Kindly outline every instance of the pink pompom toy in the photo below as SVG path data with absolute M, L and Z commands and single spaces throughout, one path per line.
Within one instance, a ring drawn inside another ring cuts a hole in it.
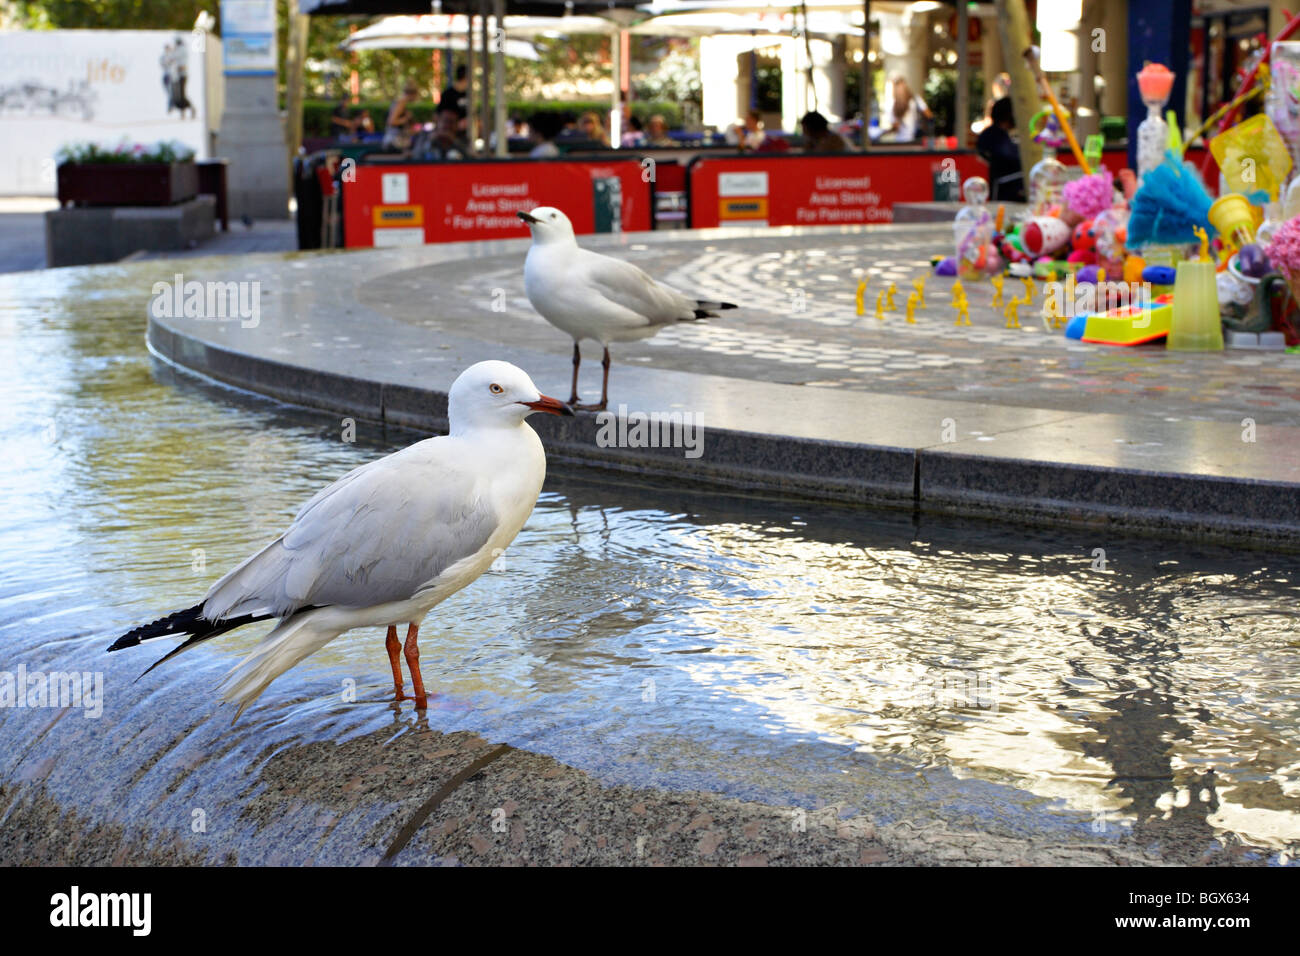
M 1265 251 L 1271 265 L 1282 272 L 1293 285 L 1300 280 L 1300 218 L 1293 218 L 1282 224 L 1275 232 Z
M 1064 185 L 1064 197 L 1069 208 L 1084 219 L 1091 219 L 1111 207 L 1113 199 L 1113 182 L 1110 172 L 1097 172 Z

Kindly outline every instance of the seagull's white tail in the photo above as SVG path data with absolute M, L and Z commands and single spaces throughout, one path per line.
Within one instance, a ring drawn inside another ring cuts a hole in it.
M 258 698 L 274 679 L 323 647 L 346 629 L 322 619 L 329 616 L 322 609 L 302 612 L 283 622 L 266 635 L 256 648 L 228 673 L 221 689 L 223 700 L 239 704 L 235 720 Z

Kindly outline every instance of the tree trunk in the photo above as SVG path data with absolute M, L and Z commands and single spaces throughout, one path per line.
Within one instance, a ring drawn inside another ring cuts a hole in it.
M 1025 193 L 1028 198 L 1030 170 L 1040 157 L 1041 151 L 1036 148 L 1029 130 L 1030 119 L 1039 111 L 1042 98 L 1035 76 L 1022 54 L 1031 44 L 1031 31 L 1024 0 L 996 0 L 999 37 L 1003 53 L 1004 66 L 1011 79 L 1011 96 L 1017 127 Z
M 308 40 L 309 16 L 298 13 L 296 0 L 289 0 L 288 25 L 288 39 L 285 60 L 285 97 L 287 114 L 285 127 L 290 169 L 302 143 L 303 129 L 303 107 L 305 72 L 304 64 Z

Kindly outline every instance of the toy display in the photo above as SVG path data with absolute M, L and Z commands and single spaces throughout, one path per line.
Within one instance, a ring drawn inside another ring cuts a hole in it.
M 1019 307 L 1040 308 L 1044 329 L 1084 342 L 1126 347 L 1162 340 L 1169 350 L 1222 350 L 1225 327 L 1238 347 L 1300 346 L 1300 42 L 1287 40 L 1300 29 L 1300 15 L 1292 16 L 1272 44 L 1244 62 L 1240 88 L 1186 139 L 1169 102 L 1177 74 L 1161 63 L 1148 63 L 1135 75 L 1145 114 L 1136 132 L 1136 168 L 1113 173 L 1102 166 L 1102 138 L 1091 135 L 1082 150 L 1032 48 L 1025 54 L 1048 104 L 1027 125 L 1043 156 L 1027 173 L 1028 210 L 1012 218 L 987 209 L 988 184 L 976 176 L 962 184 L 965 203 L 952 223 L 956 255 L 931 261 L 936 276 L 954 276 L 951 302 L 958 326 L 970 324 L 969 301 L 960 280 L 990 279 L 989 308 L 1005 317 L 1006 328 L 1020 328 Z M 1218 165 L 1219 180 L 1208 189 L 1202 171 L 1185 158 L 1187 146 L 1202 141 Z M 1080 168 L 1073 179 L 1056 154 L 1068 146 Z M 908 320 L 925 303 L 923 284 L 917 283 L 916 302 L 908 295 Z M 1025 293 L 1016 298 L 1003 288 L 1008 275 L 1025 283 Z M 1242 106 L 1262 99 L 1263 113 L 1239 121 Z M 1038 304 L 1035 277 L 1046 281 Z

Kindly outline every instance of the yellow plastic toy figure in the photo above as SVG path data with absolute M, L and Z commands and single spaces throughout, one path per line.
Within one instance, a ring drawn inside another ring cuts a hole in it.
M 896 311 L 897 307 L 895 301 L 895 297 L 897 290 L 896 284 L 892 281 L 887 288 L 886 293 L 887 297 L 886 308 L 889 311 Z
M 960 279 L 956 279 L 951 289 L 952 302 L 955 304 L 959 298 L 965 298 L 965 291 Z
M 998 274 L 991 277 L 991 282 L 994 288 L 995 292 L 991 305 L 995 308 L 1003 307 L 1004 301 L 1004 286 L 1005 278 L 1002 274 Z
M 856 313 L 859 317 L 865 315 L 865 310 L 864 297 L 869 279 L 869 277 L 864 279 L 857 285 L 856 296 Z
M 913 286 L 916 290 L 918 297 L 918 305 L 921 307 L 925 307 L 924 289 L 926 278 L 927 277 L 923 276 L 913 281 Z
M 973 324 L 970 319 L 969 314 L 969 303 L 964 295 L 954 303 L 954 307 L 957 311 L 957 317 L 954 325 L 960 326 L 964 325 L 969 326 Z
M 1006 329 L 1021 328 L 1018 315 L 1018 309 L 1019 305 L 1028 303 L 1023 303 L 1018 299 L 1013 297 L 1006 305 L 1004 313 L 1007 319 Z
M 886 318 L 882 307 L 885 294 L 883 290 L 877 294 L 875 310 L 875 317 L 883 321 Z
M 1064 317 L 1061 315 L 1056 295 L 1048 295 L 1044 302 L 1043 317 L 1044 326 L 1049 332 L 1057 330 L 1065 324 Z
M 1031 276 L 1026 276 L 1021 279 L 1025 288 L 1026 296 L 1023 304 L 1030 304 L 1037 291 L 1036 287 Z
M 908 323 L 916 324 L 915 311 L 918 303 L 919 297 L 919 292 L 910 292 L 906 302 L 906 319 Z

